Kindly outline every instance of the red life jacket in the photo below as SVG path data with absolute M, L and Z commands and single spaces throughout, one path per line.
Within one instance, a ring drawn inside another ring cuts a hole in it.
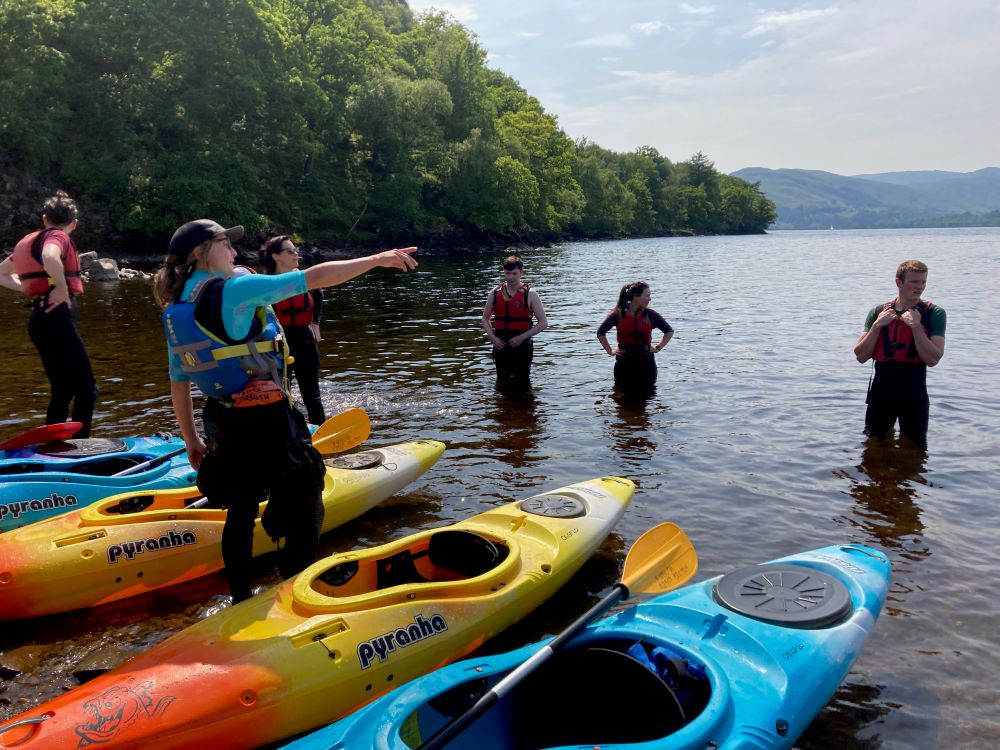
M 28 296 L 34 297 L 47 294 L 53 284 L 42 263 L 42 250 L 46 241 L 50 234 L 64 231 L 55 227 L 49 227 L 24 236 L 17 244 L 11 256 L 15 272 L 19 276 L 24 293 Z M 64 232 L 68 245 L 61 257 L 68 290 L 71 295 L 81 295 L 84 291 L 82 280 L 80 276 L 80 266 L 78 253 L 71 239 Z
M 644 308 L 637 315 L 627 311 L 623 314 L 619 310 L 619 318 L 616 328 L 616 334 L 619 347 L 647 347 L 651 344 L 653 327 Z
M 307 292 L 300 295 L 296 295 L 273 305 L 272 306 L 283 328 L 296 327 L 305 327 L 314 322 L 313 317 L 314 302 L 311 293 Z
M 503 331 L 524 332 L 532 328 L 532 313 L 529 306 L 529 286 L 525 284 L 520 292 L 508 299 L 503 284 L 493 290 L 493 316 L 491 320 L 491 324 L 494 331 Z
M 873 359 L 880 362 L 893 361 L 915 364 L 922 364 L 923 362 L 918 353 L 912 331 L 908 325 L 898 317 L 882 329 L 873 353 Z M 920 314 L 921 324 L 929 336 L 931 313 L 934 304 L 928 301 L 918 303 L 915 308 Z M 879 306 L 881 310 L 895 305 L 895 299 Z

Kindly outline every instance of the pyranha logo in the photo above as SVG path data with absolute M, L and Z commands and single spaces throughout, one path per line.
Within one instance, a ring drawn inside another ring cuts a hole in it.
M 174 696 L 162 696 L 155 702 L 148 692 L 154 683 L 150 681 L 139 684 L 134 690 L 125 686 L 114 686 L 84 704 L 83 709 L 93 717 L 90 723 L 79 724 L 74 728 L 80 739 L 78 747 L 83 748 L 93 744 L 102 744 L 114 739 L 116 735 L 138 721 L 161 715 L 174 700 Z
M 0 521 L 8 515 L 15 519 L 26 513 L 51 509 L 72 507 L 78 505 L 78 499 L 73 495 L 62 496 L 54 492 L 50 497 L 39 499 L 12 502 L 0 505 Z
M 123 554 L 129 560 L 133 560 L 137 555 L 146 551 L 156 551 L 197 544 L 197 535 L 189 529 L 179 532 L 171 531 L 159 537 L 152 537 L 110 545 L 107 550 L 108 564 L 115 564 Z
M 413 624 L 392 630 L 362 643 L 357 647 L 357 653 L 363 670 L 368 668 L 372 663 L 373 657 L 378 656 L 380 662 L 384 663 L 388 659 L 388 654 L 399 648 L 408 646 L 447 630 L 448 626 L 444 617 L 439 614 L 434 614 L 429 618 L 425 618 L 421 615 L 416 615 Z

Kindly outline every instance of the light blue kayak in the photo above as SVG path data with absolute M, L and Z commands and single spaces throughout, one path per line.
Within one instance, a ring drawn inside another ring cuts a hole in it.
M 163 434 L 150 437 L 132 437 L 116 439 L 95 438 L 60 440 L 8 450 L 0 451 L 0 533 L 82 507 L 119 493 L 188 487 L 195 483 L 196 473 L 188 461 L 182 440 Z M 131 473 L 113 476 L 127 471 Z
M 885 554 L 861 545 L 839 545 L 793 555 L 670 592 L 595 622 L 448 744 L 455 750 L 626 747 L 642 750 L 771 750 L 789 748 L 833 695 L 868 638 L 885 600 L 891 569 Z M 336 748 L 340 750 L 414 750 L 544 644 L 536 644 L 505 654 L 470 659 L 450 665 L 399 688 L 345 718 L 286 746 L 293 749 Z

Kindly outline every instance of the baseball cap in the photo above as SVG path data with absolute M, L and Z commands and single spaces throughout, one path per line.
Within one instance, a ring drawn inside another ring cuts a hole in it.
M 226 229 L 216 222 L 208 219 L 200 219 L 185 223 L 176 230 L 170 241 L 168 250 L 169 254 L 184 258 L 196 247 L 206 241 L 224 234 L 233 242 L 237 241 L 244 236 L 244 227 L 239 225 Z

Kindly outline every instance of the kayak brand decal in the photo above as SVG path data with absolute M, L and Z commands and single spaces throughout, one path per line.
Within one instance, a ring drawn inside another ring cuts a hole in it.
M 178 532 L 171 530 L 167 534 L 157 537 L 151 537 L 110 545 L 107 550 L 108 564 L 114 564 L 124 555 L 127 560 L 134 560 L 137 555 L 147 551 L 152 552 L 197 544 L 197 536 L 193 531 L 189 530 Z
M 435 614 L 428 618 L 416 614 L 413 623 L 405 627 L 395 629 L 359 644 L 357 649 L 357 653 L 363 670 L 368 668 L 373 663 L 373 659 L 377 656 L 380 663 L 384 663 L 390 653 L 428 638 L 447 630 L 448 626 L 444 617 L 439 614 Z
M 857 575 L 864 575 L 866 570 L 852 563 L 841 558 L 820 553 L 813 555 L 814 557 L 842 568 Z
M 59 508 L 75 507 L 78 503 L 77 497 L 73 495 L 62 496 L 56 493 L 52 493 L 51 497 L 0 504 L 0 521 L 9 516 L 15 520 L 25 513 Z
M 94 744 L 103 744 L 113 740 L 122 732 L 137 722 L 161 716 L 176 697 L 169 695 L 163 696 L 156 700 L 148 693 L 154 684 L 151 680 L 140 684 L 134 689 L 121 685 L 113 687 L 84 703 L 83 710 L 93 717 L 90 721 L 76 726 L 75 730 L 80 738 L 77 748 L 84 748 Z

